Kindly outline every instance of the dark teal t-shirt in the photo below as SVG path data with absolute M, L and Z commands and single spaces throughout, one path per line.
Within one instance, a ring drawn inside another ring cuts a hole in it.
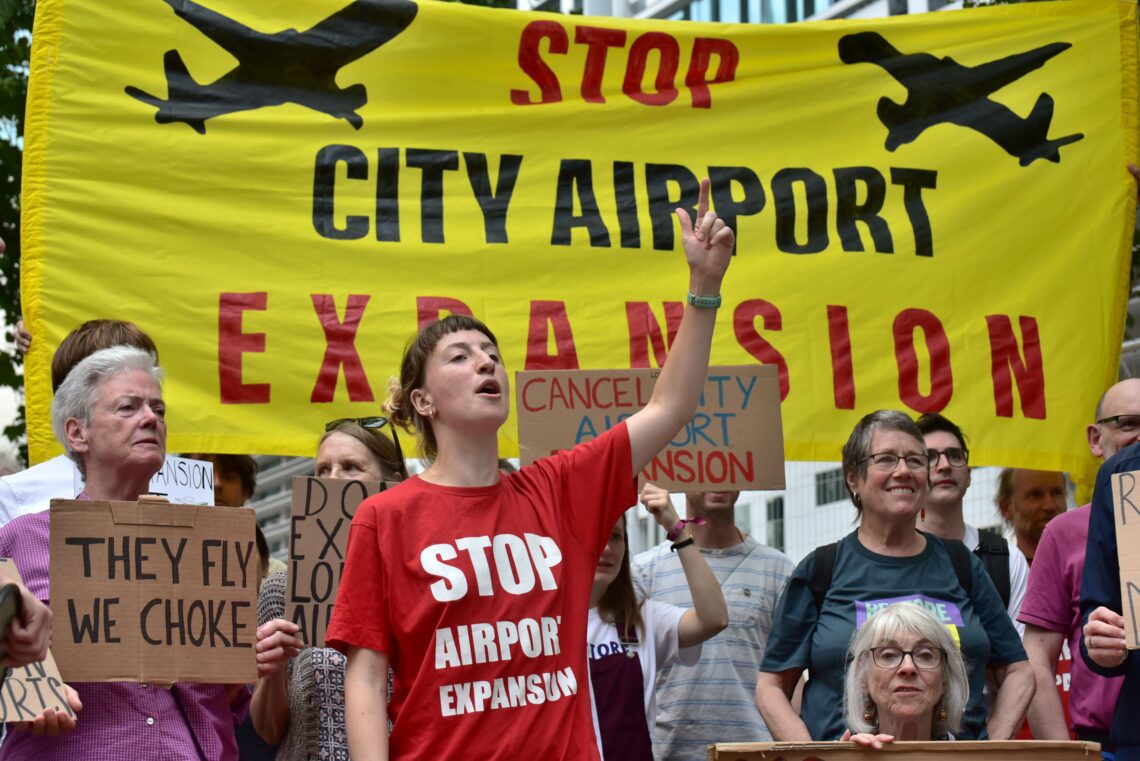
M 816 552 L 810 553 L 795 569 L 780 599 L 761 672 L 807 669 L 811 674 L 804 691 L 801 715 L 813 740 L 839 740 L 846 729 L 843 702 L 843 684 L 848 646 L 856 629 L 877 612 L 893 602 L 909 602 L 922 605 L 950 628 L 952 637 L 959 642 L 969 676 L 970 695 L 958 739 L 986 739 L 987 714 L 983 696 L 986 668 L 1026 660 L 1025 651 L 997 592 L 978 558 L 971 553 L 972 588 L 969 597 L 960 585 L 946 547 L 939 538 L 922 532 L 928 543 L 922 552 L 912 557 L 890 557 L 873 553 L 860 543 L 855 531 L 838 542 L 831 586 L 818 613 L 810 586 Z

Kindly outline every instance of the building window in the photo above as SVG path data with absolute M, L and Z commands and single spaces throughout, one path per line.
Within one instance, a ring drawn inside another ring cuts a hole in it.
M 739 530 L 744 533 L 751 533 L 751 504 L 738 504 L 734 511 L 734 523 Z
M 816 487 L 816 507 L 845 500 L 847 495 L 842 468 L 820 472 L 815 475 Z
M 782 552 L 785 548 L 784 533 L 784 497 L 777 497 L 767 501 L 767 543 L 772 547 Z

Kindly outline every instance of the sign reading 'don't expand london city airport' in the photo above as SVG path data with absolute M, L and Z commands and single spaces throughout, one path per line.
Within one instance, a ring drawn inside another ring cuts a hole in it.
M 289 558 L 287 573 L 287 589 L 284 617 L 300 626 L 300 636 L 309 646 L 323 647 L 344 566 L 351 523 L 359 504 L 369 497 L 386 489 L 389 483 L 345 479 L 298 477 L 293 479 Z

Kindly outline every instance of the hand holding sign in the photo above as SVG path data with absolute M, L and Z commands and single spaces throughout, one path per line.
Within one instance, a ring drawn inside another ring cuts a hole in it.
M 23 666 L 46 659 L 51 630 L 51 611 L 21 584 L 17 583 L 20 595 L 22 608 L 21 614 L 14 618 L 4 637 L 2 646 L 4 655 L 2 665 L 9 668 Z
M 849 741 L 861 747 L 865 747 L 879 750 L 883 748 L 884 744 L 893 742 L 895 736 L 888 734 L 882 734 L 860 733 L 854 734 L 848 729 L 844 734 L 840 741 Z
M 64 711 L 58 711 L 51 708 L 46 708 L 41 715 L 30 721 L 18 722 L 11 725 L 18 731 L 29 732 L 34 735 L 40 735 L 55 737 L 62 733 L 75 731 L 77 718 L 73 715 L 83 709 L 82 703 L 77 692 L 69 686 L 64 684 L 65 696 L 72 711 L 72 716 Z
M 1122 663 L 1127 654 L 1123 616 L 1103 606 L 1093 611 L 1083 629 L 1084 644 L 1090 658 L 1099 665 L 1106 668 L 1112 668 Z
M 257 659 L 259 680 L 283 672 L 283 666 L 305 646 L 305 642 L 296 636 L 301 630 L 300 626 L 287 620 L 278 618 L 268 621 L 257 629 Z

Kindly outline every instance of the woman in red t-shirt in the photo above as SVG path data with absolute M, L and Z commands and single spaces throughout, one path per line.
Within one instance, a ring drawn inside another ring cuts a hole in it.
M 408 347 L 386 407 L 391 420 L 419 433 L 421 454 L 431 463 L 423 473 L 362 503 L 353 520 L 344 571 L 326 643 L 346 653 L 345 708 L 350 750 L 355 761 L 395 758 L 516 758 L 519 751 L 549 759 L 597 759 L 587 688 L 585 630 L 594 570 L 615 521 L 636 500 L 635 477 L 693 415 L 705 380 L 721 282 L 731 258 L 735 236 L 708 207 L 708 180 L 701 183 L 695 227 L 685 209 L 677 209 L 690 276 L 688 306 L 649 403 L 629 419 L 592 440 L 505 476 L 498 471 L 498 434 L 510 411 L 508 378 L 493 332 L 474 318 L 453 315 L 424 328 Z M 393 687 L 388 695 L 388 667 L 392 667 Z M 393 720 L 390 737 L 384 713 Z

